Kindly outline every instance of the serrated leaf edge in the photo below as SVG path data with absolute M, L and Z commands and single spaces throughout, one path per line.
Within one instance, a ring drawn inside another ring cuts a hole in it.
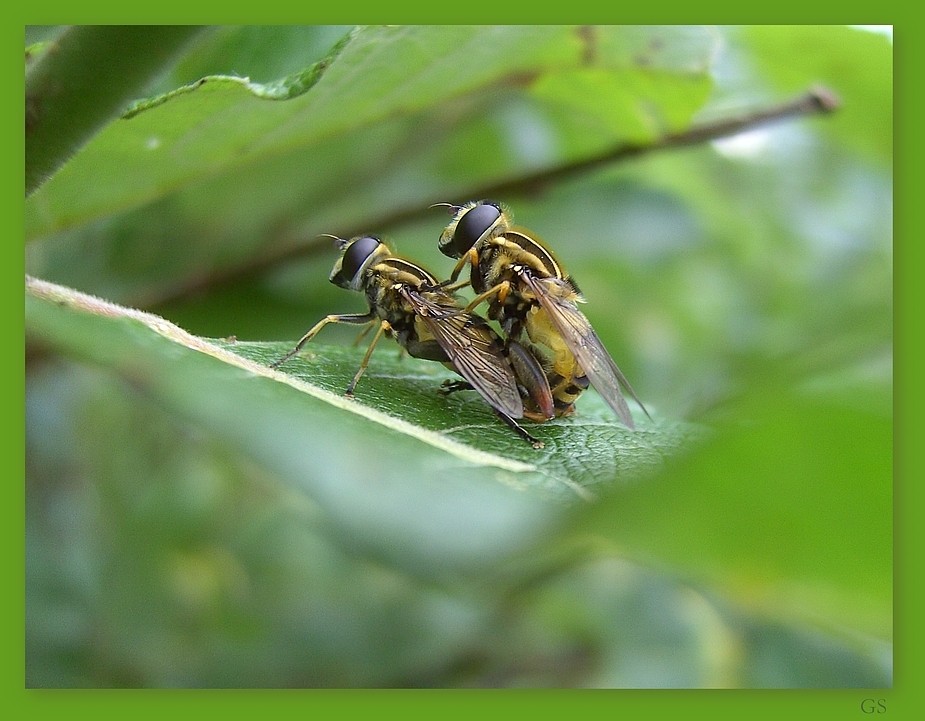
M 124 111 L 120 118 L 128 119 L 162 104 L 177 96 L 193 92 L 205 84 L 227 83 L 241 85 L 258 98 L 269 100 L 288 100 L 302 95 L 314 86 L 323 76 L 326 70 L 355 36 L 361 28 L 354 28 L 335 44 L 325 57 L 303 70 L 267 83 L 254 83 L 247 77 L 227 75 L 212 75 L 204 77 L 194 82 L 158 96 L 137 101 Z

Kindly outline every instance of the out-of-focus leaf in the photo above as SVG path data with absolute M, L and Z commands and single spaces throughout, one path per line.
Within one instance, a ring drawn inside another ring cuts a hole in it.
M 695 110 L 703 104 L 712 88 L 709 78 L 701 74 L 688 77 L 662 72 L 641 73 L 637 70 L 618 72 L 594 69 L 546 76 L 536 83 L 532 93 L 563 113 L 583 118 L 592 134 L 597 136 L 615 134 L 627 142 L 640 143 L 651 142 L 666 134 L 687 128 Z
M 53 51 L 46 52 L 29 64 L 26 80 L 25 185 L 27 194 L 31 193 L 63 164 L 101 127 L 122 110 L 133 97 L 202 29 L 194 26 L 74 26 L 53 41 Z
M 754 609 L 735 608 L 720 592 L 700 588 L 665 572 L 665 567 L 631 563 L 619 553 L 598 548 L 592 558 L 585 558 L 560 536 L 554 554 L 569 559 L 567 567 L 527 582 L 505 603 L 500 635 L 487 643 L 486 664 L 472 684 L 549 687 L 563 684 L 611 688 L 796 688 L 881 687 L 890 685 L 891 667 L 888 644 L 861 637 L 789 622 L 781 623 Z M 531 559 L 520 559 L 519 571 L 542 556 L 533 551 Z
M 338 524 L 303 488 L 293 488 L 249 456 L 249 448 L 224 438 L 193 417 L 187 420 L 150 393 L 151 388 L 113 373 L 110 367 L 59 358 L 43 363 L 30 375 L 26 422 L 29 464 L 26 513 L 26 686 L 31 687 L 324 687 L 406 685 L 427 677 L 462 651 L 491 611 L 475 594 L 454 593 L 426 578 L 372 558 L 368 547 Z M 388 532 L 378 540 L 387 544 L 396 534 Z M 74 417 L 86 419 L 78 428 L 70 423 Z
M 883 80 L 892 77 L 893 54 L 891 40 L 883 35 L 847 27 L 819 26 L 778 26 L 757 25 L 745 27 L 743 31 L 751 57 L 781 90 L 790 91 L 815 83 L 834 88 L 842 101 L 842 107 L 831 124 L 832 130 L 838 137 L 886 165 L 892 165 L 893 93 L 891 83 Z
M 309 25 L 265 25 L 255 26 L 243 25 L 229 26 L 213 26 L 158 85 L 157 91 L 167 92 L 210 75 L 224 75 L 245 76 L 255 83 L 268 83 L 301 72 L 324 58 L 332 48 L 352 30 L 351 26 Z
M 888 415 L 824 401 L 817 397 L 784 393 L 773 401 L 763 398 L 752 407 L 751 421 L 720 430 L 713 439 L 684 458 L 669 464 L 656 481 L 627 488 L 577 517 L 577 530 L 602 534 L 630 555 L 715 587 L 745 604 L 782 617 L 800 617 L 825 625 L 842 626 L 890 640 L 892 633 L 892 425 Z
M 28 266 L 33 274 L 137 305 L 156 287 L 163 293 L 178 281 L 180 261 L 187 279 L 241 265 L 272 250 L 311 244 L 319 233 L 346 233 L 378 218 L 455 197 L 461 188 L 577 157 L 638 136 L 641 115 L 650 138 L 662 127 L 676 127 L 702 104 L 709 81 L 705 70 L 716 39 L 707 29 L 599 27 L 589 36 L 571 27 L 449 27 L 363 28 L 352 33 L 317 65 L 277 82 L 265 84 L 219 75 L 140 105 L 137 112 L 110 125 L 46 187 L 26 203 L 26 237 L 33 240 Z M 594 112 L 605 133 L 589 133 L 584 114 L 569 111 L 570 86 L 553 78 L 572 77 L 586 73 L 609 86 L 632 88 L 621 104 L 599 105 Z M 673 36 L 683 37 L 688 53 L 659 51 L 643 57 L 625 51 L 627 47 L 673 48 Z M 558 87 L 535 94 L 546 82 Z M 125 284 L 135 285 L 135 294 L 124 293 Z

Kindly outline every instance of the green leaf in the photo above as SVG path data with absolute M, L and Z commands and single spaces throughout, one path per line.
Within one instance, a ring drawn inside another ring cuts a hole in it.
M 781 622 L 765 612 L 747 606 L 712 585 L 704 586 L 673 576 L 670 567 L 650 563 L 634 564 L 620 553 L 598 548 L 591 558 L 576 557 L 576 548 L 558 536 L 554 557 L 568 562 L 525 583 L 507 600 L 501 633 L 488 660 L 487 678 L 502 678 L 510 686 L 551 686 L 564 677 L 595 688 L 798 688 L 881 687 L 890 686 L 889 645 L 843 629 L 823 630 L 792 621 Z M 530 558 L 520 558 L 519 571 L 551 556 L 532 550 Z
M 676 127 L 702 104 L 706 63 L 716 39 L 703 29 L 598 28 L 591 41 L 573 27 L 446 27 L 364 28 L 355 30 L 315 65 L 274 83 L 257 83 L 241 77 L 212 76 L 136 106 L 136 111 L 108 126 L 49 184 L 29 199 L 26 208 L 26 239 L 43 241 L 30 254 L 30 270 L 37 275 L 138 305 L 153 290 L 175 283 L 181 257 L 187 278 L 239 266 L 254 257 L 315 243 L 318 233 L 348 233 L 359 225 L 406 208 L 423 210 L 429 203 L 453 197 L 464 187 L 575 157 L 636 136 L 639 113 Z M 637 91 L 605 112 L 606 134 L 589 134 L 581 115 L 567 112 L 551 88 L 535 97 L 530 89 L 548 82 L 567 91 L 555 76 L 570 77 L 581 68 L 594 75 L 612 70 L 612 79 Z M 656 39 L 667 48 L 674 34 L 684 37 L 689 53 L 644 61 L 626 52 L 621 40 L 635 48 Z M 522 120 L 536 127 L 540 145 L 520 143 Z M 655 83 L 659 92 L 637 94 Z
M 168 92 L 200 78 L 212 75 L 245 75 L 254 83 L 269 83 L 304 71 L 325 58 L 334 46 L 350 33 L 352 26 L 304 25 L 225 25 L 211 27 L 206 35 L 201 38 L 196 47 L 186 54 L 152 92 Z
M 591 69 L 546 76 L 534 85 L 533 94 L 561 112 L 575 115 L 586 123 L 587 128 L 597 136 L 613 135 L 624 141 L 642 144 L 654 141 L 666 134 L 686 128 L 689 124 L 694 112 L 708 97 L 711 87 L 709 77 L 699 74 L 688 77 L 653 71 L 642 73 L 637 70 L 617 71 L 602 69 Z
M 776 677 L 798 657 L 813 669 L 823 660 L 827 673 L 814 672 L 818 683 L 878 686 L 887 678 L 874 647 L 777 625 L 716 602 L 711 593 L 737 591 L 729 581 L 702 577 L 696 592 L 663 571 L 667 562 L 686 560 L 688 583 L 720 547 L 706 509 L 720 502 L 723 486 L 714 474 L 709 504 L 695 502 L 704 481 L 684 469 L 684 458 L 665 464 L 661 457 L 703 444 L 702 433 L 676 423 L 631 433 L 605 418 L 543 425 L 552 447 L 536 453 L 490 416 L 481 400 L 458 397 L 449 412 L 433 390 L 444 375 L 431 364 L 379 354 L 362 382 L 363 400 L 347 400 L 335 392 L 351 378 L 361 351 L 313 345 L 293 364 L 304 381 L 264 366 L 287 348 L 280 344 L 245 344 L 196 338 L 164 320 L 32 279 L 26 297 L 27 334 L 33 347 L 52 348 L 92 365 L 139 396 L 135 403 L 93 391 L 99 408 L 82 440 L 45 423 L 57 443 L 77 445 L 98 464 L 90 499 L 76 491 L 67 513 L 88 533 L 101 524 L 107 566 L 96 556 L 48 556 L 36 518 L 30 521 L 30 630 L 33 685 L 95 685 L 95 677 L 70 676 L 76 669 L 108 677 L 108 664 L 128 664 L 142 685 L 285 685 L 293 672 L 301 685 L 444 685 L 440 664 L 464 663 L 468 653 L 486 654 L 486 663 L 449 672 L 455 683 L 618 686 L 802 685 L 808 676 Z M 48 606 L 49 598 L 83 596 L 93 589 L 87 601 L 126 650 L 107 650 L 102 670 L 94 659 L 56 671 L 50 660 L 85 653 L 91 643 L 78 625 L 65 635 L 54 624 L 62 609 Z M 560 528 L 564 500 L 575 500 L 589 488 L 612 497 L 595 505 L 572 503 L 582 532 L 619 540 L 631 556 L 662 561 L 663 570 L 637 566 L 608 551 L 587 562 Z M 767 563 L 766 546 L 754 545 L 756 508 L 727 502 L 740 542 L 731 571 Z M 312 614 L 255 593 L 253 583 L 311 604 Z M 601 467 L 614 467 L 625 483 L 601 482 Z M 139 401 L 146 406 L 141 437 L 132 428 Z M 793 518 L 788 495 L 777 506 L 781 518 Z M 210 469 L 208 455 L 222 461 L 225 481 Z M 282 614 L 282 626 L 265 620 L 267 606 Z M 314 651 L 307 677 L 302 657 L 305 644 Z M 235 639 L 244 623 L 254 631 L 247 643 Z M 113 442 L 132 445 L 131 454 L 113 453 Z M 160 637 L 169 628 L 173 639 L 166 655 Z M 864 570 L 882 574 L 882 559 L 876 559 Z M 691 533 L 681 509 L 699 519 Z M 67 393 L 59 393 L 51 407 L 67 406 Z M 107 515 L 94 518 L 95 496 Z M 644 491 L 660 467 L 655 492 Z M 142 611 L 155 598 L 156 613 Z M 287 581 L 275 578 L 282 563 Z M 177 448 L 177 430 L 188 449 Z
M 530 429 L 547 444 L 543 450 L 534 449 L 513 433 L 475 393 L 438 394 L 441 382 L 457 377 L 435 363 L 406 358 L 380 350 L 361 381 L 355 400 L 341 396 L 358 367 L 364 350 L 312 344 L 301 356 L 288 362 L 282 374 L 266 367 L 290 348 L 287 344 L 212 342 L 193 337 L 159 318 L 105 304 L 70 290 L 32 280 L 30 301 L 29 326 L 49 343 L 112 365 L 112 371 L 137 376 L 141 368 L 120 366 L 133 345 L 157 344 L 158 354 L 145 350 L 144 372 L 159 393 L 179 394 L 184 387 L 190 397 L 182 403 L 186 413 L 196 397 L 205 409 L 230 396 L 229 390 L 201 385 L 199 361 L 188 360 L 191 378 L 185 378 L 181 368 L 159 367 L 158 360 L 167 361 L 174 352 L 157 333 L 232 366 L 239 366 L 281 386 L 273 393 L 285 404 L 304 402 L 310 411 L 298 436 L 313 437 L 334 434 L 327 445 L 316 446 L 309 462 L 304 443 L 293 438 L 290 459 L 279 458 L 280 439 L 267 443 L 273 427 L 286 423 L 291 438 L 295 421 L 265 405 L 264 412 L 277 420 L 258 419 L 256 404 L 266 405 L 259 397 L 245 401 L 253 384 L 247 384 L 233 394 L 250 410 L 227 428 L 225 415 L 201 417 L 211 424 L 221 421 L 221 432 L 248 437 L 251 453 L 273 461 L 277 471 L 291 473 L 308 464 L 336 469 L 346 490 L 345 476 L 352 470 L 359 485 L 372 466 L 352 460 L 342 468 L 337 459 L 367 445 L 389 447 L 375 467 L 391 456 L 403 483 L 417 484 L 430 473 L 460 477 L 459 464 L 477 478 L 476 468 L 488 468 L 487 478 L 512 488 L 531 490 L 531 496 L 589 500 L 597 487 L 650 472 L 688 437 L 696 435 L 695 429 L 676 423 L 643 421 L 635 432 L 624 427 L 591 391 L 580 401 L 580 413 Z M 147 339 L 141 328 L 118 343 L 113 336 L 120 329 L 106 315 L 140 319 L 148 328 Z M 240 375 L 216 365 L 217 381 Z M 70 313 L 52 304 L 56 300 L 90 315 Z
M 823 84 L 836 89 L 844 108 L 833 120 L 832 131 L 869 156 L 888 166 L 892 160 L 893 95 L 891 83 L 882 80 L 892 76 L 893 56 L 892 41 L 885 36 L 843 26 L 771 26 L 759 25 L 746 28 L 744 35 L 755 60 L 779 89 L 788 91 L 814 83 Z
M 83 26 L 71 28 L 53 41 L 53 51 L 46 51 L 30 65 L 26 79 L 26 189 L 27 195 L 56 170 L 105 123 L 122 110 L 130 99 L 145 86 L 201 28 L 190 26 L 115 26 L 101 27 Z
M 592 530 L 618 545 L 628 556 L 657 564 L 712 587 L 745 605 L 780 618 L 800 617 L 820 625 L 852 627 L 886 640 L 892 636 L 892 425 L 888 412 L 855 408 L 807 393 L 785 393 L 772 400 L 760 397 L 749 406 L 751 422 L 721 427 L 710 441 L 668 464 L 658 477 L 614 495 L 579 517 L 576 528 L 581 534 Z

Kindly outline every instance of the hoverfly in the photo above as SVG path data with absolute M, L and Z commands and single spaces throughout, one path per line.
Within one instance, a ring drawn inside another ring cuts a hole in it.
M 634 428 L 634 422 L 620 387 L 633 398 L 648 416 L 646 409 L 607 351 L 577 304 L 584 301 L 577 285 L 565 272 L 550 250 L 531 232 L 512 225 L 510 213 L 498 203 L 482 200 L 451 207 L 456 214 L 439 238 L 439 249 L 445 255 L 459 259 L 446 285 L 454 284 L 467 263 L 471 266 L 469 283 L 477 295 L 465 309 L 468 313 L 483 301 L 489 301 L 488 316 L 500 323 L 508 339 L 521 344 L 531 355 L 544 360 L 548 385 L 555 402 L 555 415 L 561 416 L 573 413 L 575 400 L 591 383 L 628 428 Z
M 536 407 L 550 410 L 544 420 L 551 418 L 552 400 L 529 401 L 530 410 L 524 409 L 524 397 L 530 398 L 531 386 L 545 383 L 544 371 L 538 361 L 524 349 L 515 347 L 512 363 L 503 341 L 483 318 L 465 310 L 454 295 L 440 287 L 437 279 L 421 267 L 394 255 L 378 237 L 359 236 L 349 240 L 336 238 L 335 242 L 341 253 L 328 279 L 339 287 L 364 293 L 369 306 L 367 314 L 329 314 L 305 333 L 292 350 L 270 366 L 277 368 L 296 354 L 329 323 L 378 324 L 377 330 L 356 374 L 346 390 L 346 395 L 351 396 L 368 363 L 374 348 L 383 335 L 392 337 L 413 357 L 442 362 L 465 380 L 445 383 L 446 392 L 475 389 L 505 422 L 536 448 L 544 447 L 542 443 L 524 430 L 515 420 L 525 417 L 540 421 Z

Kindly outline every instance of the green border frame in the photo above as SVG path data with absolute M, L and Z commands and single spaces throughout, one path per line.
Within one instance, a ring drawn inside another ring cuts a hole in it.
M 16 718 L 67 717 L 121 718 L 128 713 L 155 718 L 200 716 L 209 711 L 231 717 L 351 713 L 376 716 L 398 713 L 408 717 L 459 716 L 517 711 L 547 717 L 609 718 L 673 713 L 676 718 L 749 719 L 908 717 L 908 710 L 923 706 L 917 673 L 921 620 L 917 612 L 918 582 L 911 565 L 921 525 L 914 513 L 921 505 L 922 459 L 913 451 L 916 438 L 915 410 L 922 383 L 912 328 L 918 326 L 921 245 L 906 237 L 913 224 L 908 210 L 921 164 L 915 150 L 922 142 L 911 124 L 921 95 L 913 88 L 916 49 L 902 26 L 897 30 L 894 17 L 907 15 L 891 5 L 859 3 L 809 7 L 804 3 L 775 4 L 772 12 L 747 12 L 764 18 L 741 18 L 741 7 L 677 6 L 645 7 L 647 15 L 597 3 L 581 8 L 520 2 L 501 4 L 469 0 L 464 4 L 373 3 L 369 0 L 354 4 L 257 6 L 243 12 L 233 7 L 180 4 L 129 7 L 96 1 L 78 6 L 54 0 L 29 9 L 29 16 L 2 24 L 9 82 L 21 96 L 23 26 L 86 17 L 85 22 L 223 22 L 227 23 L 348 22 L 526 22 L 667 23 L 694 21 L 817 23 L 868 18 L 893 20 L 897 95 L 895 122 L 901 152 L 896 154 L 897 198 L 898 273 L 894 282 L 896 372 L 894 452 L 895 554 L 896 573 L 894 687 L 890 689 L 831 691 L 558 691 L 554 690 L 452 691 L 92 691 L 28 690 L 24 688 L 23 624 L 24 604 L 23 486 L 15 480 L 24 473 L 24 384 L 20 357 L 4 376 L 12 391 L 14 422 L 3 435 L 7 453 L 21 472 L 8 474 L 4 488 L 7 519 L 4 552 L 14 591 L 5 594 L 3 704 Z M 11 104 L 3 114 L 10 149 L 5 162 L 8 210 L 4 215 L 14 220 L 6 252 L 13 255 L 3 264 L 8 301 L 1 306 L 11 315 L 6 324 L 17 339 L 23 339 L 22 250 L 22 105 Z M 862 712 L 862 701 L 884 699 L 885 710 L 875 705 L 873 714 Z

